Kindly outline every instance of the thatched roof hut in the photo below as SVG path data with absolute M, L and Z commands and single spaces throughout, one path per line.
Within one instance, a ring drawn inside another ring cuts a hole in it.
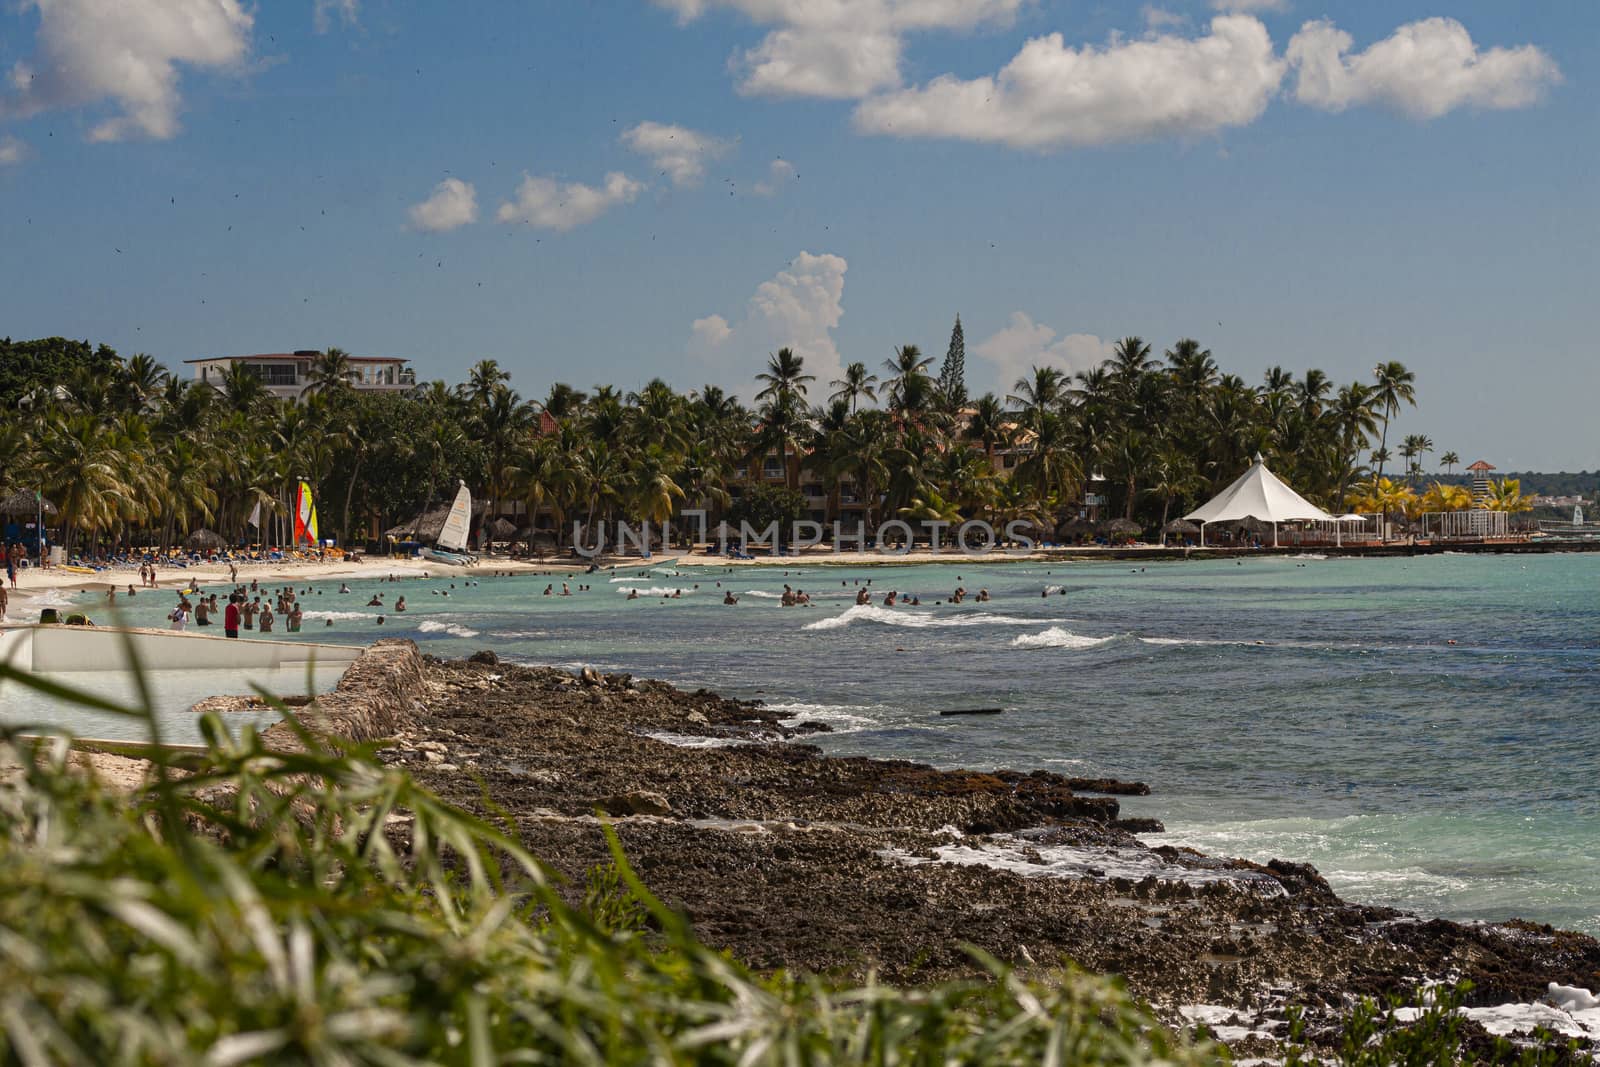
M 1199 525 L 1188 520 L 1179 518 L 1169 522 L 1161 529 L 1167 534 L 1190 535 L 1198 534 L 1200 530 Z
M 33 490 L 22 490 L 0 500 L 0 515 L 23 517 L 32 517 L 38 514 L 40 506 L 40 499 Z M 55 516 L 58 512 L 57 506 L 47 500 L 43 500 L 43 513 L 48 516 Z
M 201 528 L 195 530 L 189 534 L 184 543 L 185 548 L 192 550 L 218 550 L 227 547 L 227 542 L 220 534 L 208 529 Z

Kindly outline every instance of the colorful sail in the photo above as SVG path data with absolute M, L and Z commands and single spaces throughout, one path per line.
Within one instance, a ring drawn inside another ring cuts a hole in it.
M 298 485 L 294 522 L 294 544 L 298 545 L 302 543 L 313 546 L 318 544 L 318 536 L 317 514 L 310 487 L 306 482 L 302 481 Z
M 438 548 L 449 551 L 463 551 L 467 545 L 471 511 L 471 495 L 465 483 L 461 482 L 458 492 L 436 543 Z

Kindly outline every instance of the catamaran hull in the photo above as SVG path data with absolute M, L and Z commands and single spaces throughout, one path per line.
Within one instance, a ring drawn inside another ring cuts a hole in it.
M 442 563 L 459 566 L 470 566 L 477 562 L 475 557 L 430 548 L 422 550 L 422 555 L 426 558 Z

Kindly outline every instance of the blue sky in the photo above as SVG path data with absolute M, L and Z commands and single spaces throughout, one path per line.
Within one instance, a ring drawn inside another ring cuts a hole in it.
M 771 349 L 789 342 L 827 379 L 841 360 L 878 364 L 904 342 L 941 357 L 957 312 L 966 326 L 969 387 L 1001 390 L 1036 361 L 1081 370 L 1127 333 L 1163 349 L 1189 335 L 1253 382 L 1267 366 L 1321 367 L 1342 383 L 1393 357 L 1415 369 L 1422 405 L 1394 427 L 1504 468 L 1600 468 L 1594 412 L 1600 231 L 1599 7 L 1584 0 L 1527 4 L 1255 0 L 1106 4 L 1021 0 L 683 0 L 429 5 L 363 0 L 241 6 L 232 0 L 11 0 L 0 14 L 0 333 L 84 337 L 165 360 L 330 345 L 414 359 L 421 376 L 457 380 L 476 359 L 498 358 L 526 395 L 543 395 L 551 381 L 745 385 Z

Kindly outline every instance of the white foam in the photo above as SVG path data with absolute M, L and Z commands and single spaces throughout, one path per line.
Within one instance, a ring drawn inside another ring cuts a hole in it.
M 871 710 L 870 706 L 852 705 L 828 705 L 797 702 L 766 703 L 767 710 L 776 712 L 785 719 L 823 722 L 830 726 L 834 733 L 851 733 L 877 725 L 875 720 L 860 713 Z
M 432 620 L 425 620 L 418 625 L 419 631 L 426 633 L 437 633 L 442 632 L 458 638 L 471 638 L 479 636 L 479 631 L 454 623 L 441 622 Z
M 750 589 L 744 591 L 737 595 L 762 599 L 781 600 L 783 594 L 766 591 Z
M 1032 846 L 1008 835 L 995 835 L 988 844 L 974 846 L 953 844 L 935 847 L 935 861 L 896 848 L 879 852 L 879 856 L 911 866 L 937 862 L 966 866 L 983 866 L 1012 872 L 1025 877 L 1053 877 L 1105 881 L 1119 878 L 1139 881 L 1149 877 L 1194 885 L 1229 884 L 1270 898 L 1287 894 L 1279 881 L 1265 874 L 1250 871 L 1192 868 L 1170 863 L 1148 849 L 1082 846 Z
M 514 640 L 546 637 L 550 632 L 541 630 L 499 630 L 490 632 L 489 636 L 500 639 Z
M 636 590 L 641 598 L 646 597 L 670 597 L 677 592 L 681 592 L 685 596 L 691 595 L 696 591 L 691 588 L 685 587 L 665 587 L 655 586 L 643 587 L 636 583 L 632 586 L 622 586 L 615 592 L 625 595 L 632 591 Z
M 675 747 L 690 748 L 714 748 L 727 747 L 750 743 L 745 739 L 681 734 L 668 731 L 645 731 L 640 735 Z
M 379 612 L 329 611 L 323 611 L 307 610 L 303 612 L 303 619 L 331 619 L 339 621 L 345 621 L 376 618 Z
M 1081 650 L 1100 646 L 1114 640 L 1114 637 L 1102 637 L 1098 638 L 1075 634 L 1061 627 L 1053 626 L 1037 634 L 1020 635 L 1011 642 L 1012 647 L 1025 648 L 1058 648 Z
M 77 594 L 69 593 L 62 590 L 52 588 L 36 593 L 27 593 L 26 605 L 30 608 L 54 608 L 61 609 L 75 606 L 80 602 Z M 23 599 L 19 596 L 19 602 Z
M 847 627 L 857 622 L 869 622 L 909 628 L 935 628 L 992 625 L 1031 625 L 1032 621 L 980 611 L 942 614 L 896 607 L 885 607 L 878 605 L 853 605 L 839 615 L 818 620 L 805 626 L 805 630 L 829 630 Z

